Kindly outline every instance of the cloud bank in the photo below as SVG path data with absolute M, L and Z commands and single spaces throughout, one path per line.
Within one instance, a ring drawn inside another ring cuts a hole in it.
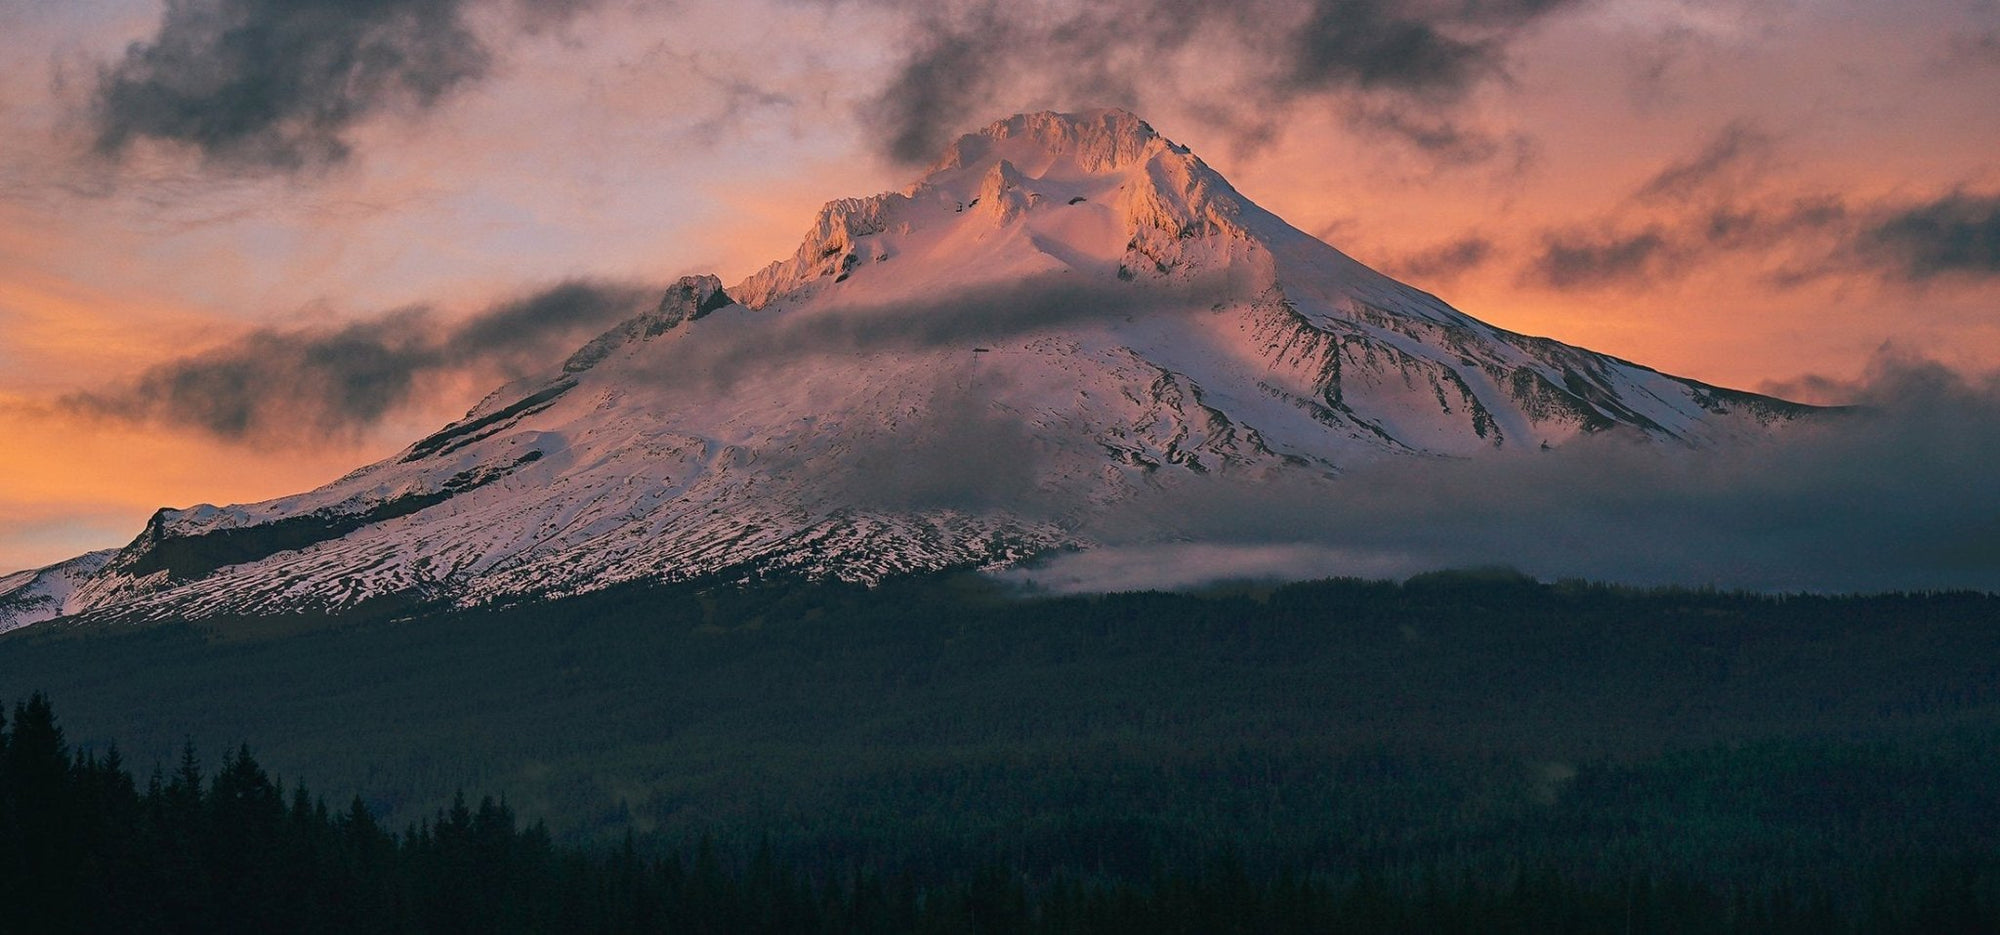
M 1646 585 L 1711 586 L 1773 591 L 2000 590 L 2000 486 L 1991 481 L 1991 466 L 2000 455 L 2000 378 L 1968 379 L 1931 362 L 1891 357 L 1880 358 L 1865 381 L 1843 387 L 1859 406 L 1761 444 L 1703 450 L 1673 450 L 1614 436 L 1583 440 L 1556 451 L 1466 462 L 1396 462 L 1358 469 L 1333 480 L 1272 484 L 1188 483 L 1153 494 L 1126 515 L 1175 517 L 1179 525 L 1166 534 L 1110 516 L 1089 530 L 1106 548 L 1055 558 L 1041 567 L 1007 574 L 1013 580 L 1056 591 L 1188 587 L 1228 579 L 1292 579 L 1333 576 L 1398 577 L 1439 569 L 1505 565 L 1547 580 L 1580 578 Z
M 1775 265 L 1765 273 L 1765 282 L 1783 288 L 1819 279 L 1863 277 L 1891 286 L 1923 285 L 1942 279 L 1973 281 L 2000 274 L 2000 194 L 1957 189 L 1936 197 L 1864 197 L 1776 186 L 1766 179 L 1776 139 L 1748 122 L 1731 121 L 1692 154 L 1665 164 L 1622 203 L 1588 223 L 1541 230 L 1517 267 L 1517 282 L 1557 290 L 1599 290 L 1650 286 L 1681 278 L 1706 265 L 1747 256 Z M 1452 272 L 1449 253 L 1439 254 L 1444 273 Z M 1415 257 L 1409 266 L 1424 270 L 1424 257 Z
M 1389 132 L 1454 160 L 1499 151 L 1441 115 L 1479 83 L 1504 77 L 1510 43 L 1541 19 L 1579 4 L 1570 0 L 1472 0 L 1442 4 L 1423 0 L 1256 0 L 1230 5 L 1187 0 L 1120 0 L 1042 5 L 1031 11 L 999 0 L 963 0 L 926 6 L 912 22 L 908 54 L 861 109 L 891 158 L 912 165 L 933 159 L 971 116 L 995 109 L 988 101 L 1046 100 L 1139 107 L 1159 103 L 1139 98 L 1162 94 L 1256 138 L 1283 109 L 1309 101 L 1346 107 L 1355 126 Z M 1176 71 L 1185 62 L 1200 62 L 1193 78 Z M 1370 106 L 1369 97 L 1393 99 L 1394 107 Z
M 1333 479 L 1178 475 L 1127 504 L 1088 519 L 1079 534 L 1104 546 L 1009 576 L 1057 591 L 1184 586 L 1229 578 L 1409 575 L 1443 568 L 1506 565 L 1540 577 L 1772 590 L 2000 589 L 2000 488 L 1988 476 L 2000 457 L 2000 377 L 1971 378 L 1924 359 L 1884 351 L 1858 382 L 1817 379 L 1772 390 L 1850 404 L 1756 441 L 1688 450 L 1617 433 L 1581 439 L 1552 452 L 1525 451 L 1472 460 L 1396 458 L 1358 466 Z M 1143 289 L 1053 275 L 944 301 L 871 306 L 793 319 L 731 310 L 709 317 L 654 361 L 665 385 L 723 388 L 753 371 L 781 370 L 807 357 L 860 355 L 970 346 L 1162 308 L 1200 308 L 1232 287 L 1222 281 Z M 996 388 L 941 379 L 920 411 L 883 436 L 857 439 L 825 481 L 842 498 L 880 508 L 1008 510 L 1031 519 L 1091 514 L 1066 492 L 1042 490 L 1034 439 L 1014 417 L 990 406 Z
M 1952 274 L 2000 275 L 2000 195 L 1974 195 L 1957 192 L 1933 201 L 1905 207 L 1880 220 L 1862 235 L 1863 248 L 1895 271 L 1914 281 Z
M 1526 29 L 1582 0 L 1256 0 L 1231 5 L 1192 0 L 1063 0 L 1027 5 L 990 0 L 954 0 L 920 5 L 864 0 L 902 30 L 895 64 L 855 89 L 861 118 L 875 133 L 880 153 L 905 164 L 929 162 L 967 122 L 1046 105 L 1181 105 L 1237 127 L 1247 140 L 1272 132 L 1280 110 L 1303 104 L 1347 108 L 1353 126 L 1394 134 L 1452 160 L 1485 158 L 1499 149 L 1447 115 L 1452 105 L 1483 82 L 1504 79 L 1511 46 Z M 97 67 L 86 115 L 97 154 L 117 159 L 145 140 L 189 147 L 212 169 L 248 174 L 286 174 L 338 165 L 353 156 L 355 128 L 385 113 L 422 114 L 505 69 L 505 33 L 536 32 L 569 22 L 598 0 L 170 0 L 154 34 Z
M 1247 294 L 1236 271 L 1198 274 L 1184 281 L 1149 283 L 1058 272 L 998 284 L 965 288 L 945 296 L 825 307 L 802 317 L 734 308 L 700 320 L 690 338 L 656 350 L 649 358 L 649 373 L 662 386 L 698 386 L 709 391 L 725 391 L 747 374 L 784 367 L 810 356 L 848 357 L 871 353 L 912 351 L 996 341 L 1043 331 L 1119 319 L 1135 314 L 1159 314 L 1162 310 L 1203 308 Z
M 99 70 L 89 113 L 97 153 L 115 159 L 144 138 L 192 147 L 212 166 L 247 172 L 289 172 L 337 164 L 351 156 L 348 132 L 363 120 L 393 110 L 425 111 L 490 73 L 495 55 L 470 24 L 470 15 L 477 6 L 501 7 L 499 0 L 169 0 L 155 36 L 131 45 L 120 60 Z M 535 30 L 566 19 L 590 4 L 588 0 L 521 4 L 516 27 Z

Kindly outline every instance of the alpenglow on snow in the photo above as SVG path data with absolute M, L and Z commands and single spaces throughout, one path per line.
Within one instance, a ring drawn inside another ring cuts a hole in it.
M 1144 526 L 1146 492 L 1205 483 L 1251 491 L 1274 478 L 1306 479 L 1341 497 L 1341 473 L 1386 458 L 1473 458 L 1560 445 L 1583 434 L 1618 430 L 1668 445 L 1707 445 L 1766 431 L 1810 408 L 1683 379 L 1566 344 L 1498 329 L 1370 269 L 1250 202 L 1194 155 L 1123 110 L 1017 115 L 960 138 L 907 190 L 827 203 L 795 252 L 727 289 L 715 276 L 683 278 L 660 301 L 534 377 L 499 388 L 460 419 L 393 456 L 312 491 L 255 504 L 160 510 L 127 547 L 0 579 L 0 630 L 69 614 L 136 619 L 337 609 L 399 593 L 465 602 L 564 595 L 637 579 L 732 579 L 787 573 L 869 582 L 902 572 L 1014 564 L 1054 549 L 1090 549 L 1099 518 Z

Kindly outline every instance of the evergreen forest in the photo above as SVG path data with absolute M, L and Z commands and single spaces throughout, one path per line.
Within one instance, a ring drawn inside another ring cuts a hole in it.
M 973 576 L 922 576 L 870 588 L 789 582 L 636 586 L 533 604 L 465 609 L 399 602 L 333 618 L 255 618 L 150 624 L 89 620 L 0 636 L 0 690 L 18 699 L 0 739 L 0 931 L 1047 931 L 2000 931 L 2000 597 L 1965 593 L 1829 596 L 1634 589 L 1460 571 L 1391 582 L 1349 580 L 1087 597 L 1025 597 Z M 202 751 L 233 751 L 207 770 Z

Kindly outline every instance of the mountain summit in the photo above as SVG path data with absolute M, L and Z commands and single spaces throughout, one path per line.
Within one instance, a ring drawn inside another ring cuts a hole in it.
M 1672 445 L 1710 445 L 1801 416 L 1808 407 L 1701 384 L 1569 345 L 1498 329 L 1372 270 L 1253 204 L 1193 154 L 1126 111 L 1020 114 L 958 139 L 908 190 L 826 204 L 796 251 L 728 289 L 714 276 L 681 279 L 658 304 L 598 336 L 544 376 L 501 387 L 456 423 L 317 490 L 256 504 L 160 510 L 127 547 L 0 580 L 0 629 L 66 614 L 142 618 L 339 609 L 376 597 L 412 594 L 468 602 L 567 594 L 634 579 L 742 578 L 789 573 L 863 581 L 945 566 L 1004 566 L 1055 548 L 1090 548 L 1100 518 L 1146 526 L 1145 492 L 1202 483 L 1250 491 L 1275 477 L 1310 479 L 1338 498 L 1344 470 L 1384 458 L 1485 458 L 1614 430 Z

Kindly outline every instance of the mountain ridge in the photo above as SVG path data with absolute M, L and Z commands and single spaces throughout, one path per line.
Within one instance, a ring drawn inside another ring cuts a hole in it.
M 1617 430 L 1670 445 L 1726 444 L 1809 414 L 1813 408 L 1703 384 L 1559 342 L 1498 329 L 1360 263 L 1253 204 L 1191 152 L 1123 110 L 1015 115 L 959 139 L 906 190 L 826 203 L 796 250 L 726 289 L 716 276 L 683 277 L 652 307 L 605 331 L 547 373 L 499 388 L 453 424 L 319 489 L 256 504 L 159 511 L 133 542 L 75 578 L 58 600 L 0 584 L 0 630 L 66 614 L 150 618 L 335 608 L 398 592 L 471 602 L 571 593 L 633 579 L 792 574 L 863 581 L 949 566 L 1001 567 L 1056 549 L 1089 548 L 1102 516 L 1141 512 L 1148 491 L 1202 483 L 1254 484 L 1274 476 L 1326 479 L 1331 497 L 1347 469 L 1389 457 L 1478 458 L 1558 446 L 1579 436 Z

